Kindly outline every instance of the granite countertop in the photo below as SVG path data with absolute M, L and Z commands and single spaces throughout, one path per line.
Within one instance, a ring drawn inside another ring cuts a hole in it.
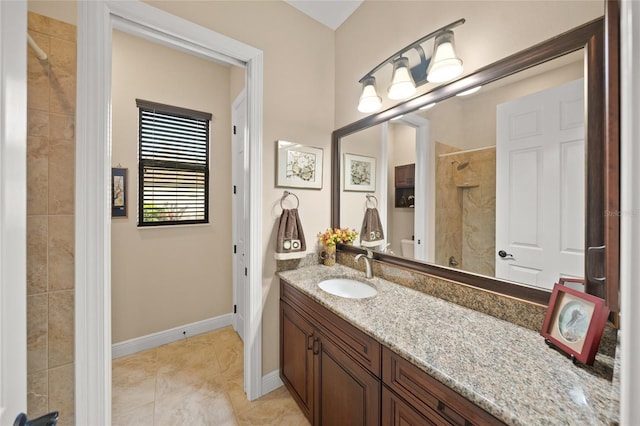
M 424 371 L 507 424 L 520 425 L 558 424 L 571 425 L 617 424 L 619 390 L 612 380 L 614 359 L 599 354 L 593 367 L 574 365 L 569 358 L 547 346 L 540 334 L 497 318 L 454 304 L 379 278 L 365 279 L 363 273 L 339 264 L 332 267 L 316 265 L 279 273 L 281 278 L 314 300 L 374 338 Z M 367 299 L 346 299 L 325 292 L 316 285 L 322 280 L 335 277 L 349 277 L 368 283 L 377 289 L 378 295 Z

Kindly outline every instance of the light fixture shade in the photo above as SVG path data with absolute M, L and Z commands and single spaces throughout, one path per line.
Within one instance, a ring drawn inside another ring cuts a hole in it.
M 462 64 L 462 60 L 457 57 L 455 51 L 454 36 L 453 31 L 447 30 L 436 36 L 435 41 L 434 53 L 427 72 L 427 80 L 432 83 L 441 83 L 449 81 L 462 74 L 463 70 Z
M 408 59 L 402 56 L 394 60 L 393 65 L 393 71 L 392 82 L 388 89 L 388 98 L 394 100 L 399 100 L 408 98 L 416 92 L 416 89 L 414 81 L 408 66 Z
M 369 113 L 374 112 L 380 109 L 382 105 L 381 98 L 378 96 L 375 85 L 375 77 L 371 76 L 365 78 L 363 82 L 363 90 L 361 95 L 359 99 L 358 111 L 364 113 Z

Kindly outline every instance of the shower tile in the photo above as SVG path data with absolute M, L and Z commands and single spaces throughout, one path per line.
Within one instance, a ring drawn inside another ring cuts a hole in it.
M 27 48 L 27 79 L 28 84 L 27 95 L 27 100 L 28 108 L 44 111 L 48 111 L 50 102 L 49 95 L 49 66 L 45 63 L 40 62 L 31 48 Z M 49 50 L 49 37 L 45 35 L 36 33 L 31 33 L 33 39 L 47 54 Z
M 74 364 L 72 363 L 56 368 L 49 369 L 49 410 L 56 410 L 60 412 L 60 417 L 57 426 L 72 426 L 75 424 L 74 415 Z
M 74 358 L 74 294 L 73 290 L 66 290 L 49 293 L 48 331 L 49 353 L 49 367 L 52 368 L 72 363 Z
M 39 110 L 32 109 L 28 111 L 27 117 L 28 125 L 28 136 L 45 137 L 49 137 L 49 116 L 48 112 Z
M 48 138 L 29 136 L 27 139 L 27 215 L 33 215 L 48 214 L 48 187 L 49 161 L 48 157 L 49 143 Z
M 48 370 L 35 372 L 27 374 L 27 413 L 33 418 L 46 414 L 48 411 Z
M 27 296 L 27 371 L 31 373 L 48 369 L 48 297 L 46 293 Z
M 72 41 L 76 41 L 76 28 L 74 25 L 45 16 L 30 12 L 28 14 L 28 30 L 47 34 L 65 40 Z
M 59 39 L 53 39 L 51 46 L 50 59 L 50 112 L 55 113 L 72 114 L 75 112 L 76 90 L 76 43 Z
M 72 114 L 58 114 L 52 113 L 49 115 L 50 137 L 52 139 L 61 139 L 65 140 L 74 141 L 75 139 L 75 116 Z
M 42 293 L 47 291 L 48 268 L 47 264 L 48 254 L 48 218 L 44 215 L 27 216 L 27 295 Z
M 49 152 L 49 214 L 74 214 L 74 182 L 75 172 L 74 168 L 75 156 L 75 143 L 68 140 L 56 139 L 50 141 Z
M 48 268 L 49 290 L 52 291 L 74 289 L 74 237 L 75 229 L 74 216 L 70 215 L 62 215 L 60 216 L 49 216 L 48 221 Z

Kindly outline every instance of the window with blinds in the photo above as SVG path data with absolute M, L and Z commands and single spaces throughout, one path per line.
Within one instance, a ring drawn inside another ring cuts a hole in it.
M 138 226 L 208 223 L 209 179 L 209 126 L 212 114 L 136 99 L 139 110 L 139 177 Z

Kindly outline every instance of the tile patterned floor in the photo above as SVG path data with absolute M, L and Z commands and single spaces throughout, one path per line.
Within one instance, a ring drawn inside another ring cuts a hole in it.
M 310 425 L 286 389 L 282 387 L 250 403 L 243 392 L 243 343 L 231 327 L 222 329 L 192 337 L 173 343 L 113 360 L 112 387 L 112 425 L 117 426 L 163 426 L 186 425 L 219 426 L 282 425 L 299 426 Z

